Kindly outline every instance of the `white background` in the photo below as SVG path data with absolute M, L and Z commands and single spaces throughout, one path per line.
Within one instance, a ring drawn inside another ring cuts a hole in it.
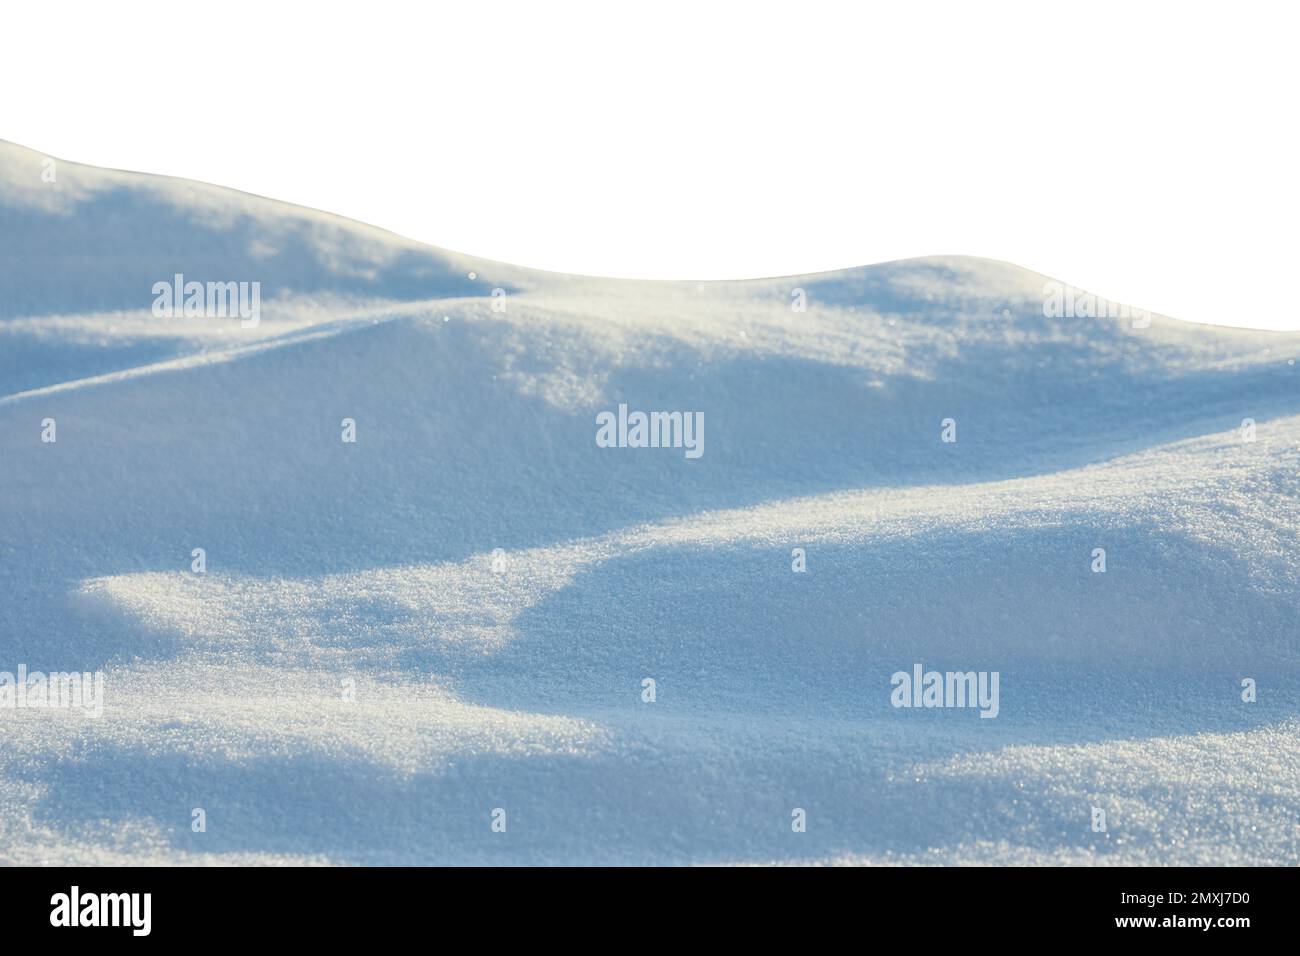
M 1016 262 L 1128 304 L 1187 319 L 1270 328 L 1300 328 L 1293 296 L 1298 198 L 1296 13 L 1293 4 L 1089 3 L 641 3 L 272 4 L 261 3 L 7 4 L 0 36 L 0 136 L 63 159 L 195 178 L 344 214 L 447 248 L 533 267 L 627 277 L 733 278 L 815 271 L 919 255 L 963 252 Z

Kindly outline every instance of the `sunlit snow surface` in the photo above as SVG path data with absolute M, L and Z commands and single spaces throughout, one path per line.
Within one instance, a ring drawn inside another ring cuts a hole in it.
M 203 185 L 57 163 L 51 183 L 41 155 L 0 143 L 0 671 L 104 671 L 104 716 L 65 710 L 0 709 L 0 863 L 1300 863 L 1300 336 L 1122 319 L 1044 318 L 1043 277 L 985 259 L 935 258 L 774 281 L 656 284 L 554 276 L 445 253 L 343 219 Z M 1000 672 L 1000 713 L 892 708 L 890 675 L 920 662 L 928 669 Z M 262 323 L 153 317 L 151 286 L 178 272 L 197 280 L 262 282 Z M 704 412 L 706 450 L 597 448 L 595 415 L 618 407 Z M 958 442 L 940 442 L 942 419 L 957 420 Z M 192 549 L 206 549 L 207 574 L 191 573 Z M 357 421 L 356 444 L 340 441 L 342 418 Z M 807 572 L 791 572 L 792 548 L 806 550 Z M 57 443 L 40 441 L 45 418 L 57 420 Z M 1242 679 L 1257 681 L 1258 701 L 1242 702 Z M 1107 572 L 1092 572 L 1093 549 L 1106 549 Z M 492 832 L 493 809 L 506 810 L 507 832 Z M 792 832 L 793 809 L 806 810 L 807 832 Z M 191 831 L 193 809 L 206 811 L 207 832 Z

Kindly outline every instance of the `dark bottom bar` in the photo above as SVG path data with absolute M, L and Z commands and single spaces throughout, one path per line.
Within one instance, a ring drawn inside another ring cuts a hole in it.
M 1280 869 L 892 869 L 857 870 L 759 869 L 599 870 L 347 869 L 78 869 L 0 870 L 0 906 L 8 944 L 35 936 L 51 941 L 76 931 L 78 944 L 102 939 L 219 942 L 365 943 L 451 921 L 466 930 L 533 927 L 537 941 L 553 935 L 578 938 L 591 928 L 657 936 L 669 928 L 709 927 L 731 939 L 783 930 L 914 936 L 927 945 L 947 940 L 982 945 L 1057 937 L 1187 941 L 1198 938 L 1224 945 L 1293 935 L 1297 872 Z

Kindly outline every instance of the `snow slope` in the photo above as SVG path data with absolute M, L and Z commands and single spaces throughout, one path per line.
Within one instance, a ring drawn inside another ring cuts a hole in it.
M 1300 864 L 1300 477 L 1300 336 L 1194 326 L 1158 316 L 1143 330 L 1121 319 L 1044 318 L 1042 277 L 1005 264 L 960 257 L 908 261 L 827 274 L 751 282 L 645 283 L 550 275 L 446 253 L 346 220 L 205 185 L 58 163 L 49 183 L 41 154 L 0 142 L 0 669 L 104 671 L 105 714 L 0 707 L 0 862 L 644 863 L 835 862 Z M 153 317 L 151 285 L 178 272 L 199 280 L 262 282 L 263 322 Z M 596 414 L 618 407 L 704 412 L 704 453 L 596 446 Z M 890 706 L 892 673 L 925 669 L 999 672 L 1000 714 Z M 942 419 L 956 419 L 958 442 L 940 441 Z M 193 548 L 206 549 L 207 573 L 191 572 Z M 340 441 L 342 419 L 356 420 L 356 444 Z M 1242 701 L 1242 678 L 1257 681 L 1258 701 Z M 807 572 L 792 572 L 793 548 L 805 549 Z M 793 809 L 806 810 L 807 832 L 792 832 Z M 1106 549 L 1106 573 L 1093 573 L 1093 549 Z M 205 809 L 206 832 L 191 831 L 192 810 Z M 492 831 L 493 809 L 506 810 L 507 832 Z

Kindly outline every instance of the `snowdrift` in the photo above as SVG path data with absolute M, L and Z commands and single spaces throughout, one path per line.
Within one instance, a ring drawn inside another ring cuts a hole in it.
M 0 862 L 614 863 L 709 862 L 1300 863 L 1300 639 L 1295 628 L 1300 550 L 1300 336 L 1117 318 L 1043 316 L 1044 277 L 1001 263 L 957 256 L 755 282 L 647 283 L 546 274 L 443 252 L 357 223 L 211 186 L 69 164 L 0 143 L 0 670 L 105 672 L 104 714 L 0 706 Z M 262 322 L 154 316 L 150 287 L 175 275 L 262 283 Z M 891 678 L 914 667 L 1000 675 L 999 711 L 893 706 Z M 597 415 L 620 408 L 702 413 L 704 450 L 598 446 Z

